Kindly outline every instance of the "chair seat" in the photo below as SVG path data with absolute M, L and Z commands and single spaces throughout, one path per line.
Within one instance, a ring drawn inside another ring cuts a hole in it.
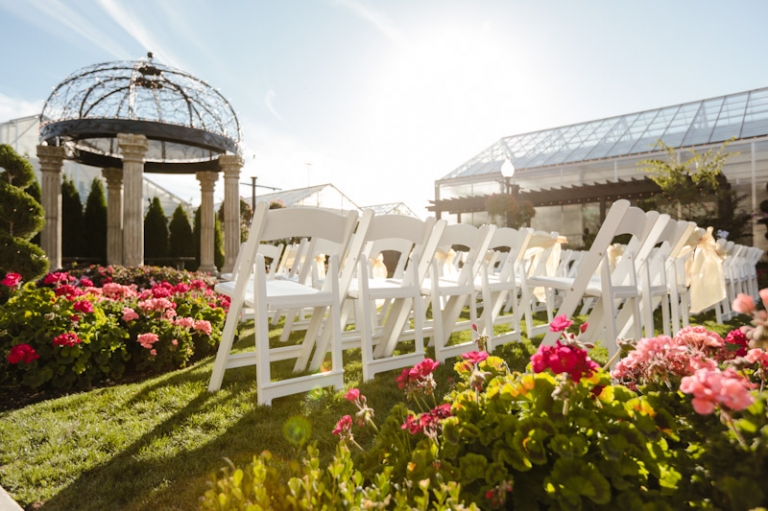
M 368 286 L 369 298 L 373 299 L 394 298 L 416 297 L 419 293 L 418 287 L 410 286 L 403 286 L 401 279 L 369 279 Z M 348 292 L 348 296 L 355 299 L 359 298 L 359 281 L 355 279 L 350 282 Z
M 322 293 L 320 290 L 299 284 L 290 280 L 277 280 L 271 280 L 266 282 L 267 297 L 271 305 L 275 306 L 288 305 L 295 307 L 313 306 L 324 303 L 330 304 L 332 299 L 329 293 Z M 218 283 L 214 288 L 217 292 L 230 296 L 234 295 L 235 282 L 231 281 Z M 253 279 L 251 279 L 246 290 L 244 304 L 252 307 L 254 303 L 253 288 Z M 308 299 L 308 303 L 303 303 L 302 298 Z M 324 295 L 327 295 L 327 300 L 323 300 Z

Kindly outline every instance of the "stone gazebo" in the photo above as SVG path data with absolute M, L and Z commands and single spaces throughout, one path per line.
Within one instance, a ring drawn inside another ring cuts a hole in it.
M 61 267 L 61 176 L 63 161 L 68 159 L 100 168 L 107 184 L 108 204 L 107 263 L 129 266 L 143 266 L 143 173 L 194 174 L 201 185 L 201 271 L 215 273 L 214 256 L 214 188 L 220 171 L 224 173 L 225 258 L 224 273 L 232 271 L 240 244 L 238 179 L 243 163 L 239 148 L 241 138 L 239 122 L 229 102 L 207 83 L 185 72 L 153 62 L 151 52 L 147 59 L 104 63 L 84 68 L 72 74 L 56 87 L 45 103 L 41 117 L 40 144 L 37 149 L 42 173 L 42 204 L 45 210 L 46 224 L 42 234 L 42 247 L 48 255 L 52 269 Z

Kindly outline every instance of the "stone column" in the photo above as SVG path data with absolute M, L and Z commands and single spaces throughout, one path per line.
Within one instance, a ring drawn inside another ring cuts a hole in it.
M 123 232 L 122 261 L 125 266 L 134 267 L 143 265 L 143 182 L 144 156 L 148 148 L 148 141 L 144 135 L 119 133 L 117 139 L 123 158 L 124 200 L 123 213 Z
M 222 273 L 232 273 L 240 245 L 240 216 L 239 175 L 244 161 L 238 155 L 221 155 L 218 161 L 224 175 L 224 242 L 225 260 Z
M 200 222 L 200 264 L 199 271 L 217 274 L 216 267 L 214 261 L 214 199 L 213 195 L 216 182 L 218 178 L 218 173 L 210 171 L 202 171 L 196 173 L 196 177 L 200 183 L 201 191 Z
M 37 145 L 37 153 L 42 174 L 42 181 L 41 185 L 42 193 L 42 206 L 45 212 L 45 225 L 41 234 L 41 247 L 48 257 L 51 271 L 61 268 L 62 242 L 61 211 L 61 175 L 63 162 L 66 154 L 65 149 L 61 147 L 42 145 Z
M 106 179 L 107 187 L 107 264 L 112 265 L 123 265 L 122 247 L 123 241 L 123 170 L 118 168 L 104 168 L 101 175 Z

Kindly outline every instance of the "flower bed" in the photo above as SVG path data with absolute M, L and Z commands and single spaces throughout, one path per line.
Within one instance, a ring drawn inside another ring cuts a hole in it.
M 309 446 L 301 464 L 284 465 L 265 452 L 242 470 L 233 467 L 211 477 L 211 488 L 202 498 L 202 508 L 222 510 L 268 507 L 280 502 L 285 509 L 323 508 L 452 509 L 686 509 L 754 509 L 768 505 L 768 395 L 764 388 L 768 367 L 768 353 L 758 345 L 759 333 L 745 326 L 724 338 L 702 327 L 687 327 L 674 336 L 640 340 L 611 372 L 592 361 L 579 339 L 579 328 L 563 316 L 550 325 L 563 336 L 555 346 L 541 346 L 525 372 L 511 372 L 502 359 L 483 352 L 483 338 L 478 339 L 480 351 L 466 354 L 454 367 L 461 378 L 441 401 L 436 400 L 433 373 L 438 363 L 428 359 L 398 376 L 399 387 L 406 392 L 407 404 L 393 407 L 378 426 L 374 421 L 374 410 L 358 389 L 352 389 L 344 396 L 358 411 L 342 417 L 333 432 L 341 439 L 331 464 L 321 467 L 317 446 Z M 355 427 L 374 428 L 374 444 L 353 457 Z M 758 323 L 766 318 L 752 309 Z M 751 312 L 747 304 L 740 312 Z
M 85 273 L 50 273 L 38 282 L 23 283 L 19 275 L 9 272 L 0 283 L 0 380 L 6 385 L 22 385 L 33 388 L 46 387 L 65 389 L 83 388 L 107 380 L 118 381 L 125 373 L 158 372 L 184 367 L 192 358 L 210 355 L 218 345 L 229 300 L 213 291 L 210 283 L 183 272 L 143 268 L 132 270 L 115 267 L 93 267 L 88 270 L 96 282 Z

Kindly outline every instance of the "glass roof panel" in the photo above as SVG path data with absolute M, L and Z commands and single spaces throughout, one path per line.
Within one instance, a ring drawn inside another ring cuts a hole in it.
M 721 142 L 729 139 L 733 137 L 738 137 L 740 133 L 746 109 L 748 94 L 744 93 L 726 97 L 722 108 L 714 129 L 710 138 L 710 142 Z
M 603 158 L 621 138 L 624 135 L 640 114 L 630 114 L 618 118 L 611 128 L 595 146 L 583 159 L 592 159 Z
M 725 99 L 721 97 L 702 102 L 700 107 L 685 137 L 682 142 L 682 146 L 691 146 L 709 143 L 715 123 L 718 118 Z
M 656 116 L 648 125 L 646 131 L 637 138 L 633 146 L 626 151 L 629 153 L 642 153 L 652 151 L 657 142 L 664 134 L 675 117 L 680 107 L 676 106 L 658 110 Z
M 640 114 L 636 120 L 622 136 L 606 155 L 609 157 L 619 155 L 627 154 L 641 137 L 646 133 L 649 127 L 658 115 L 658 111 L 653 111 Z
M 750 93 L 740 138 L 749 138 L 768 133 L 768 89 L 763 89 L 758 91 L 753 91 Z

